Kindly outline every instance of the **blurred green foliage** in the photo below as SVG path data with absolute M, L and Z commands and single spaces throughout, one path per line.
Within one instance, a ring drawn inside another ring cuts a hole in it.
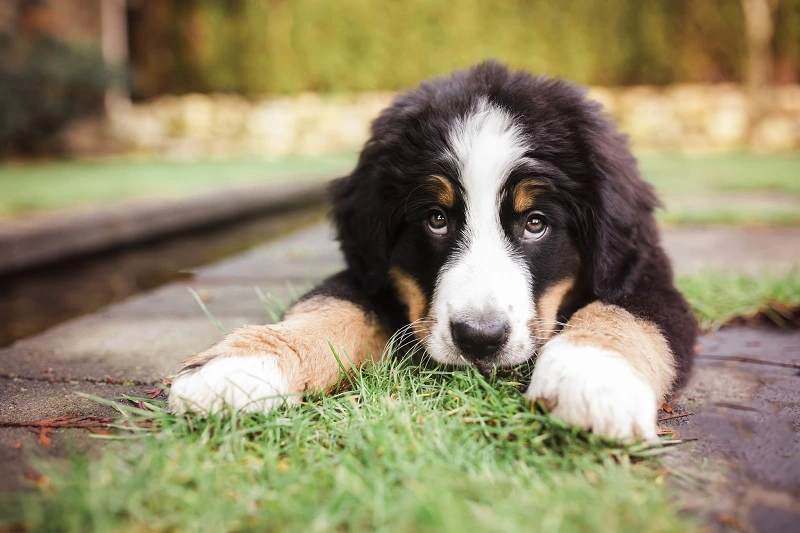
M 493 57 L 517 67 L 592 84 L 665 84 L 678 81 L 739 81 L 743 75 L 747 48 L 741 0 L 573 0 L 567 1 L 487 0 L 183 0 L 179 2 L 145 1 L 133 29 L 140 45 L 133 51 L 137 59 L 140 97 L 166 92 L 231 91 L 249 94 L 304 91 L 394 90 L 416 84 L 419 80 Z M 800 72 L 800 0 L 778 0 L 774 45 L 777 71 L 784 80 L 796 81 Z
M 102 110 L 106 85 L 110 79 L 110 74 L 104 63 L 99 50 L 65 43 L 46 35 L 27 35 L 11 33 L 0 33 L 0 156 L 9 151 L 33 154 L 58 151 L 54 138 L 55 133 L 70 120 Z

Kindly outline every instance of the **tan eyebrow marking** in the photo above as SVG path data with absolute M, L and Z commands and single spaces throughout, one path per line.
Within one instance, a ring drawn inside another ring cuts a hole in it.
M 451 183 L 444 177 L 437 175 L 432 175 L 427 177 L 426 185 L 435 195 L 440 205 L 452 209 L 455 204 L 455 192 Z
M 545 184 L 537 180 L 524 180 L 517 184 L 512 192 L 513 204 L 513 208 L 515 212 L 520 213 L 530 210 L 533 206 L 537 197 L 541 190 L 545 188 Z

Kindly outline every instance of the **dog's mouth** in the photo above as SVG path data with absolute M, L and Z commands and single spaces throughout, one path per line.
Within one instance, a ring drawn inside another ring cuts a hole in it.
M 470 365 L 474 367 L 486 380 L 502 379 L 517 380 L 525 381 L 529 379 L 533 367 L 532 363 L 534 359 L 530 359 L 524 362 L 511 365 L 500 365 L 489 362 L 470 362 Z
M 469 363 L 473 366 L 486 378 L 490 378 L 499 371 L 503 368 L 492 363 L 484 361 L 475 361 Z

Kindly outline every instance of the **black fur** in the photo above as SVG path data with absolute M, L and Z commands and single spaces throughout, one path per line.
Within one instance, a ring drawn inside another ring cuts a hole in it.
M 430 174 L 453 175 L 456 171 L 440 158 L 451 121 L 467 112 L 481 96 L 512 114 L 531 141 L 529 155 L 553 168 L 536 176 L 546 181 L 550 190 L 541 200 L 551 203 L 556 234 L 546 250 L 521 250 L 536 271 L 535 279 L 555 282 L 567 275 L 577 276 L 577 284 L 561 316 L 566 319 L 579 307 L 596 300 L 617 305 L 660 326 L 676 356 L 679 368 L 678 385 L 684 383 L 691 365 L 697 327 L 685 301 L 673 286 L 671 266 L 661 247 L 653 212 L 658 203 L 651 187 L 642 180 L 625 137 L 618 133 L 599 105 L 586 98 L 584 89 L 566 82 L 510 71 L 496 62 L 486 62 L 466 71 L 430 81 L 399 96 L 374 122 L 371 135 L 352 174 L 333 185 L 333 217 L 349 271 L 331 280 L 331 289 L 377 315 L 393 330 L 408 322 L 389 283 L 388 270 L 394 264 L 411 273 L 429 295 L 453 241 L 433 242 L 423 237 L 421 220 L 432 201 L 419 186 Z

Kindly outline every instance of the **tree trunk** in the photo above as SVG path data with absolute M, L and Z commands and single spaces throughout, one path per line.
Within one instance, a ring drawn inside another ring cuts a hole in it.
M 768 98 L 767 89 L 772 80 L 773 70 L 773 58 L 771 45 L 774 32 L 773 17 L 776 6 L 776 0 L 742 0 L 748 41 L 748 59 L 745 78 L 750 105 L 750 118 L 751 122 L 758 120 L 764 113 L 768 104 Z

